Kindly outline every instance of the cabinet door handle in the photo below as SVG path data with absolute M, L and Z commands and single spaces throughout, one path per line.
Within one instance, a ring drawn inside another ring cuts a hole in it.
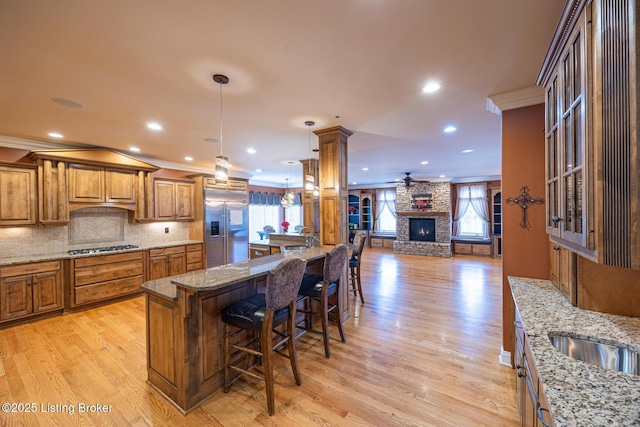
M 561 248 L 560 247 L 556 245 L 556 246 L 553 247 L 554 250 L 557 251 Z
M 543 411 L 545 411 L 548 413 L 550 413 L 548 409 L 545 407 L 539 406 L 537 410 L 537 416 L 541 423 L 543 427 L 551 427 L 551 425 L 547 423 L 544 419 Z
M 264 252 L 260 251 L 256 251 L 255 254 L 259 256 L 265 255 L 264 254 Z
M 516 365 L 516 369 L 520 369 L 523 367 L 521 365 L 517 364 Z
M 561 218 L 557 216 L 553 216 L 551 219 L 551 220 L 553 223 L 557 223 L 563 220 Z
M 526 375 L 521 372 L 518 372 L 517 375 L 519 378 L 522 378 Z

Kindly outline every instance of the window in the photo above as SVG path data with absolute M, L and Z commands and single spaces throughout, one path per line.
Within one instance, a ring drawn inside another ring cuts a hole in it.
M 302 206 L 299 204 L 295 204 L 290 207 L 284 210 L 284 217 L 286 221 L 290 223 L 289 231 L 296 231 L 295 227 L 299 226 L 301 228 L 303 223 L 302 216 Z
M 488 208 L 486 184 L 458 184 L 456 214 L 453 222 L 454 230 L 454 235 L 458 237 L 475 238 L 488 238 L 489 220 L 489 212 Z
M 249 204 L 249 241 L 258 240 L 261 232 L 263 232 L 263 228 L 268 225 L 272 226 L 276 232 L 280 232 L 281 216 L 281 209 L 280 205 L 261 205 Z
M 396 234 L 396 196 L 395 189 L 383 189 L 377 190 L 376 213 L 375 224 L 374 229 L 376 233 L 385 234 Z

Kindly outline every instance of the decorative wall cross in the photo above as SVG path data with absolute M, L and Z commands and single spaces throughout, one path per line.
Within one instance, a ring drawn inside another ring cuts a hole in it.
M 513 198 L 511 197 L 507 198 L 506 202 L 511 205 L 513 204 L 517 204 L 521 207 L 522 211 L 522 218 L 520 224 L 522 228 L 529 228 L 530 226 L 528 222 L 526 213 L 529 205 L 536 204 L 542 204 L 545 200 L 542 198 L 534 198 L 530 196 L 528 192 L 529 190 L 527 186 L 523 186 L 521 189 L 521 194 Z

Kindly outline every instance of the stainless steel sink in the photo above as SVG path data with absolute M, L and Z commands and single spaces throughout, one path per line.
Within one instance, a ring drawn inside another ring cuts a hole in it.
M 562 333 L 550 333 L 549 337 L 553 346 L 562 353 L 572 358 L 607 369 L 620 371 L 626 373 L 636 375 L 640 375 L 640 353 L 625 347 L 621 344 L 613 343 L 604 343 L 591 339 L 584 339 L 561 334 Z

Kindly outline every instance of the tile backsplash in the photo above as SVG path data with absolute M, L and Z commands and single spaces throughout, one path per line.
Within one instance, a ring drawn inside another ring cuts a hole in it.
M 0 228 L 0 258 L 6 258 L 64 252 L 70 250 L 106 246 L 130 244 L 146 247 L 154 245 L 189 240 L 189 222 L 157 222 L 144 224 L 134 223 L 129 223 L 127 211 L 115 208 L 88 208 L 71 212 L 71 221 L 68 226 L 52 227 L 16 227 Z M 168 226 L 169 233 L 164 232 Z

